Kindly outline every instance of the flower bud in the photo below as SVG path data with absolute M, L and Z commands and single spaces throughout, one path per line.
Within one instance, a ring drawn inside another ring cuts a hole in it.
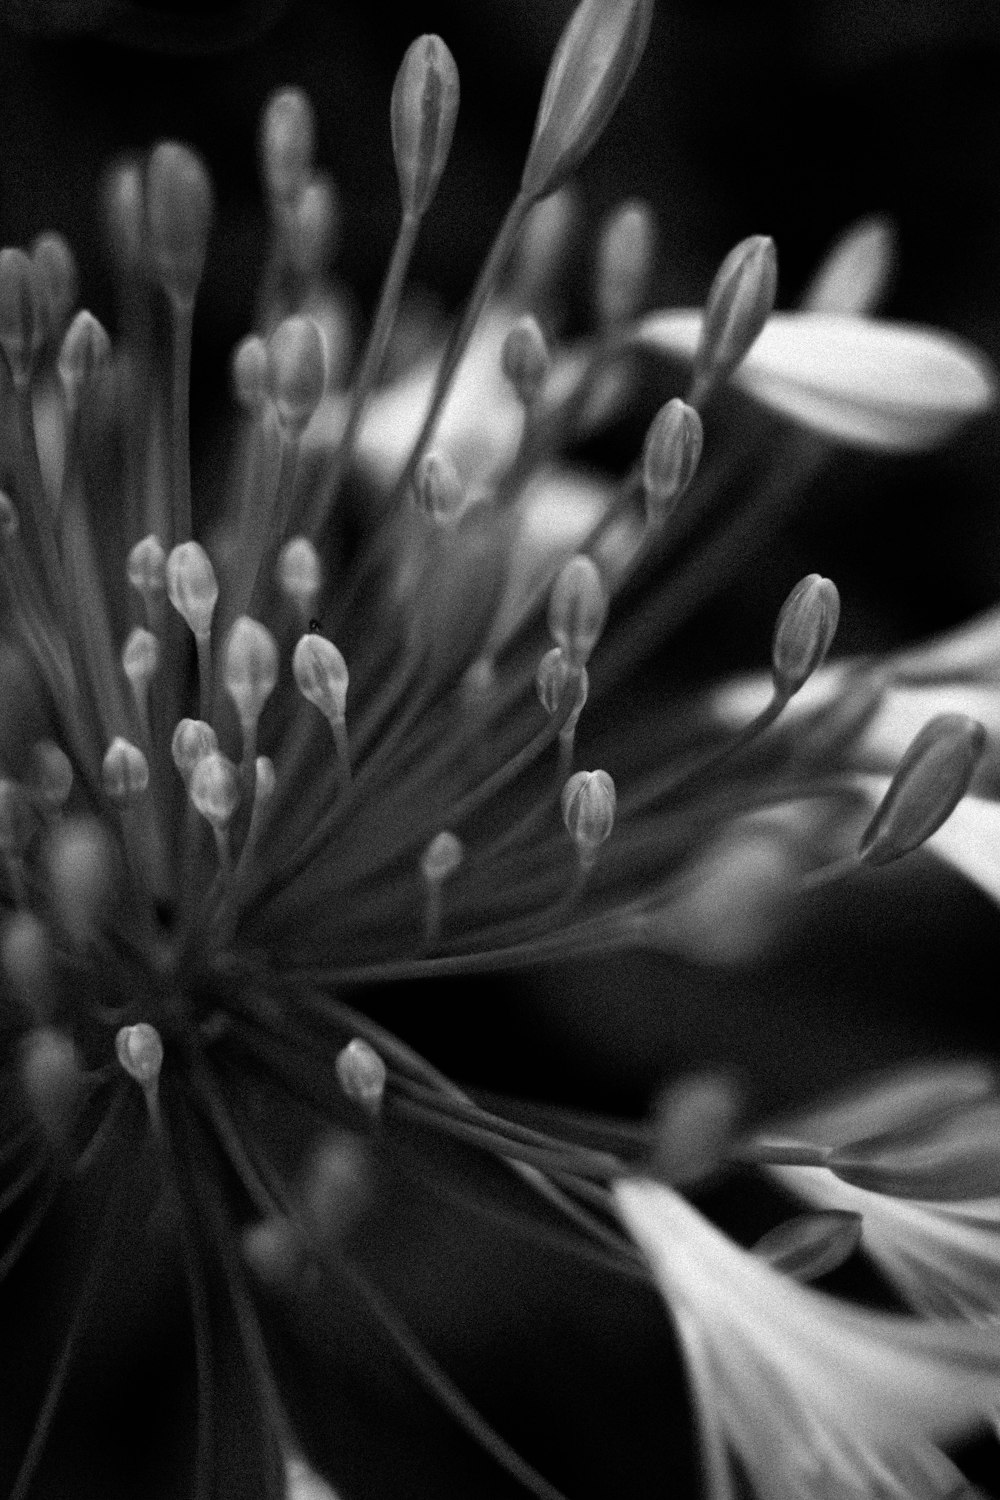
M 702 420 L 696 410 L 677 396 L 665 404 L 654 418 L 647 433 L 643 449 L 642 470 L 648 521 L 652 524 L 663 525 L 692 481 L 699 465 L 703 442 Z
M 518 300 L 524 305 L 537 307 L 543 303 L 558 277 L 580 215 L 580 210 L 576 195 L 570 187 L 564 187 L 534 204 L 525 218 L 517 250 L 516 278 L 518 289 Z
M 699 343 L 694 362 L 693 387 L 703 393 L 727 378 L 744 358 L 772 312 L 777 286 L 777 259 L 773 240 L 765 236 L 752 236 L 742 241 L 727 255 L 715 277 L 707 299 Z
M 732 1145 L 740 1113 L 740 1100 L 732 1079 L 719 1073 L 699 1073 L 681 1077 L 667 1087 L 660 1097 L 656 1110 L 653 1165 L 657 1174 L 673 1185 L 684 1187 L 701 1181 L 710 1176 L 723 1162 Z
M 171 604 L 184 619 L 197 640 L 207 640 L 210 634 L 212 617 L 218 598 L 219 590 L 213 566 L 207 554 L 199 543 L 187 541 L 173 548 L 166 560 L 166 585 Z
M 50 1014 L 53 994 L 52 977 L 52 940 L 46 924 L 34 914 L 26 911 L 17 911 L 6 915 L 0 928 L 0 968 L 21 1001 L 38 1021 L 44 1021 Z
M 173 142 L 163 142 L 154 149 L 148 163 L 146 175 L 146 210 L 149 248 L 156 271 L 167 293 L 183 302 L 192 302 L 202 276 L 213 209 L 213 191 L 208 173 L 199 156 L 187 146 Z
M 796 584 L 780 610 L 775 627 L 772 646 L 772 668 L 776 692 L 785 700 L 796 693 L 823 662 L 831 645 L 838 625 L 840 610 L 839 594 L 832 581 L 817 574 L 810 574 Z
M 592 772 L 580 771 L 571 776 L 564 785 L 561 797 L 561 805 L 565 826 L 576 844 L 582 865 L 587 869 L 595 862 L 599 846 L 606 841 L 613 829 L 616 806 L 616 792 L 614 782 L 610 775 L 601 769 Z
M 147 609 L 151 609 L 166 589 L 166 552 L 157 536 L 150 534 L 134 545 L 129 553 L 127 563 L 127 575 L 129 583 L 140 594 Z
M 324 636 L 310 633 L 300 637 L 293 654 L 293 673 L 300 692 L 321 711 L 331 724 L 344 722 L 349 678 L 347 666 L 339 649 Z
M 377 1052 L 364 1040 L 355 1038 L 337 1054 L 335 1065 L 336 1076 L 343 1092 L 348 1099 L 372 1115 L 377 1115 L 383 1099 L 387 1074 L 385 1063 Z
M 146 757 L 138 747 L 123 737 L 117 736 L 112 741 L 102 761 L 102 783 L 106 794 L 116 805 L 125 806 L 135 801 L 149 786 L 149 766 Z
M 135 627 L 129 634 L 122 651 L 122 663 L 124 674 L 134 690 L 144 690 L 158 669 L 160 658 L 160 646 L 157 637 L 150 631 L 142 627 Z
M 563 734 L 574 730 L 587 700 L 589 688 L 588 675 L 585 668 L 576 671 L 571 668 L 561 648 L 556 646 L 544 654 L 536 673 L 536 688 L 540 702 L 550 717 L 559 713 L 564 706 L 564 694 L 575 693 L 575 701 L 562 730 Z
M 536 401 L 544 385 L 551 361 L 542 331 L 534 317 L 527 316 L 520 319 L 509 331 L 502 346 L 501 359 L 503 373 L 510 382 L 522 404 L 528 408 Z
M 464 498 L 461 482 L 456 467 L 447 453 L 440 449 L 432 449 L 421 456 L 414 477 L 414 487 L 419 507 L 427 517 L 443 525 L 456 519 L 462 509 Z
M 521 193 L 532 201 L 551 193 L 576 169 L 605 128 L 630 81 L 647 42 L 653 12 L 653 0 L 582 0 L 563 32 L 550 65 L 521 182 Z
M 619 327 L 635 317 L 645 303 L 655 249 L 655 226 L 651 209 L 644 202 L 629 202 L 620 206 L 604 221 L 597 249 L 596 276 L 596 295 L 598 318 L 603 327 Z
M 562 651 L 570 667 L 577 669 L 584 667 L 600 635 L 607 614 L 607 598 L 600 574 L 592 559 L 583 554 L 576 554 L 566 563 L 557 577 L 551 593 L 548 618 L 550 633 Z
M 277 561 L 277 582 L 282 593 L 298 610 L 305 619 L 311 615 L 320 590 L 322 577 L 321 563 L 315 547 L 306 537 L 298 536 L 287 541 L 280 550 Z
M 288 256 L 297 272 L 304 277 L 315 277 L 323 268 L 330 256 L 338 223 L 337 201 L 333 184 L 323 177 L 315 177 L 305 185 L 289 208 L 286 217 L 285 228 Z
M 866 863 L 877 866 L 887 864 L 919 847 L 938 830 L 967 791 L 987 744 L 986 730 L 975 720 L 960 714 L 942 714 L 930 720 L 917 735 L 899 762 L 884 798 L 862 836 L 858 853 Z
M 68 800 L 73 785 L 73 769 L 69 758 L 59 745 L 50 740 L 40 740 L 32 746 L 33 776 L 33 786 L 40 803 L 51 812 L 58 812 Z
M 28 1033 L 22 1044 L 20 1063 L 21 1082 L 30 1105 L 43 1129 L 53 1142 L 63 1143 L 75 1117 L 84 1082 L 84 1071 L 74 1041 L 65 1032 L 49 1026 L 41 1026 Z
M 755 1242 L 752 1248 L 753 1254 L 764 1260 L 774 1269 L 799 1281 L 808 1282 L 829 1274 L 844 1264 L 861 1244 L 863 1220 L 860 1213 L 841 1210 L 826 1210 L 798 1215 L 778 1225 Z
M 254 769 L 254 794 L 255 804 L 266 804 L 273 796 L 276 786 L 276 773 L 273 761 L 268 757 L 262 755 L 255 758 Z
M 199 761 L 209 754 L 218 751 L 217 736 L 212 726 L 203 720 L 182 718 L 175 728 L 171 743 L 171 752 L 175 765 L 185 781 L 189 779 Z
M 44 322 L 36 273 L 29 258 L 21 249 L 7 248 L 0 250 L 0 347 L 6 360 L 15 389 L 23 392 L 29 387 L 35 362 L 44 337 Z
M 108 369 L 111 357 L 111 341 L 102 324 L 88 310 L 79 310 L 64 336 L 58 359 L 58 370 L 70 412 L 75 412 L 78 408 L 81 397 Z
M 145 251 L 145 198 L 143 170 L 136 159 L 126 159 L 118 163 L 106 176 L 103 193 L 105 217 L 112 248 L 127 267 L 136 268 L 142 263 Z
M 286 87 L 273 94 L 268 101 L 263 114 L 261 130 L 261 161 L 265 187 L 272 198 L 283 202 L 294 198 L 305 187 L 311 171 L 314 151 L 314 111 L 307 96 L 300 88 Z
M 239 788 L 237 768 L 229 759 L 217 750 L 213 750 L 199 759 L 192 770 L 189 787 L 190 800 L 200 815 L 217 831 L 225 830 L 239 804 Z
M 455 873 L 461 864 L 464 856 L 464 849 L 461 841 L 453 832 L 445 830 L 439 833 L 429 842 L 421 857 L 421 871 L 425 880 L 432 884 L 438 884 Z
M 49 888 L 54 909 L 69 935 L 82 946 L 95 932 L 103 906 L 111 892 L 112 854 L 107 833 L 96 819 L 81 818 L 63 821 L 54 832 L 47 853 Z
M 115 1045 L 117 1060 L 125 1072 L 146 1090 L 158 1082 L 164 1056 L 163 1044 L 159 1032 L 152 1024 L 141 1022 L 131 1025 L 122 1026 L 116 1034 Z
M 248 411 L 253 411 L 260 407 L 267 395 L 267 368 L 268 364 L 267 345 L 259 335 L 249 335 L 243 339 L 233 352 L 232 361 L 232 377 L 234 393 L 238 402 Z
M 244 735 L 254 733 L 262 708 L 276 686 L 278 671 L 278 649 L 273 636 L 262 624 L 246 616 L 239 616 L 228 633 L 223 655 L 223 680 L 226 692 L 233 701 Z
M 56 338 L 60 336 L 76 300 L 78 287 L 77 269 L 73 252 L 63 236 L 53 232 L 46 232 L 39 236 L 33 245 L 31 257 L 45 330 L 49 338 Z
M 436 191 L 448 157 L 459 105 L 459 76 L 453 57 L 445 43 L 437 35 L 425 35 L 416 39 L 407 50 L 396 76 L 391 99 L 391 133 L 403 214 L 420 217 L 425 213 Z
M 273 332 L 267 342 L 266 388 L 282 426 L 296 437 L 304 430 L 323 397 L 326 384 L 326 355 L 321 331 L 314 318 L 296 315 L 283 320 Z

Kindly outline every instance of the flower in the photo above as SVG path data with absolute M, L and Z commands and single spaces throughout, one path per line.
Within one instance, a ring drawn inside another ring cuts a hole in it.
M 334 192 L 314 166 L 311 109 L 298 90 L 281 90 L 265 108 L 261 155 L 272 233 L 258 326 L 233 355 L 240 422 L 231 474 L 212 494 L 192 493 L 188 428 L 193 307 L 209 240 L 214 198 L 206 167 L 189 147 L 168 142 L 111 174 L 106 201 L 121 303 L 118 339 L 75 304 L 73 255 L 57 236 L 0 253 L 3 447 L 11 495 L 0 498 L 7 696 L 0 803 L 4 1080 L 1 1280 L 13 1272 L 56 1211 L 100 1224 L 67 1257 L 73 1295 L 23 1448 L 3 1455 L 17 1500 L 34 1482 L 68 1371 L 119 1241 L 131 1227 L 184 1265 L 198 1373 L 198 1437 L 190 1484 L 198 1495 L 323 1493 L 286 1411 L 248 1281 L 346 1287 L 455 1418 L 530 1492 L 554 1491 L 473 1409 L 343 1248 L 364 1207 L 375 1151 L 422 1172 L 443 1137 L 461 1157 L 460 1192 L 485 1161 L 512 1173 L 620 1270 L 636 1259 L 601 1213 L 618 1158 L 483 1109 L 342 994 L 349 986 L 487 970 L 631 942 L 682 900 L 691 869 L 743 822 L 809 798 L 835 819 L 858 799 L 834 779 L 862 725 L 844 739 L 840 704 L 824 704 L 794 734 L 770 733 L 830 645 L 839 603 L 832 583 L 810 574 L 778 617 L 771 700 L 730 736 L 699 697 L 622 729 L 616 691 L 652 643 L 643 616 L 660 614 L 677 574 L 649 582 L 676 526 L 699 539 L 687 562 L 710 589 L 734 539 L 711 468 L 729 443 L 711 401 L 768 327 L 777 270 L 772 242 L 754 235 L 723 262 L 694 341 L 692 385 L 668 401 L 631 473 L 580 477 L 561 453 L 630 400 L 637 347 L 657 340 L 638 316 L 648 234 L 614 235 L 598 334 L 567 350 L 509 306 L 530 283 L 540 305 L 558 257 L 538 199 L 590 148 L 638 61 L 652 5 L 583 0 L 559 46 L 524 181 L 466 307 L 445 342 L 397 383 L 381 385 L 417 233 L 445 165 L 457 101 L 457 71 L 443 41 L 423 37 L 406 53 L 392 108 L 402 211 L 398 244 L 348 392 L 346 315 L 326 275 Z M 901 339 L 872 321 L 850 328 L 852 362 L 869 350 L 880 377 L 866 392 L 834 380 L 818 408 L 777 400 L 766 381 L 751 392 L 813 430 L 794 439 L 790 475 L 801 480 L 820 456 L 816 433 L 846 437 L 843 408 L 860 404 L 885 425 L 883 378 L 900 373 L 904 443 L 940 438 L 992 396 L 993 381 L 974 352 L 930 332 Z M 735 530 L 764 534 L 785 493 L 767 474 Z M 792 338 L 769 361 L 798 390 L 814 379 Z M 760 416 L 764 464 L 787 449 L 788 425 Z M 505 259 L 521 244 L 520 284 L 498 297 Z M 806 311 L 796 326 L 809 342 L 833 315 Z M 224 1450 L 219 1402 L 244 1440 Z
M 995 1416 L 1000 1389 L 1000 1367 L 994 1333 L 959 1322 L 931 1322 L 862 1310 L 792 1281 L 728 1239 L 669 1186 L 639 1177 L 616 1182 L 614 1196 L 621 1218 L 645 1256 L 679 1334 L 697 1410 L 707 1493 L 715 1500 L 737 1495 L 736 1467 L 767 1500 L 802 1500 L 811 1496 L 943 1497 L 966 1491 L 966 1481 L 941 1448 L 987 1424 Z

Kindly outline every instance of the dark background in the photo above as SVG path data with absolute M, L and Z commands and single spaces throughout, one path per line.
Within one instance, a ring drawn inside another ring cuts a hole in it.
M 170 134 L 196 143 L 213 169 L 220 207 L 196 329 L 194 442 L 203 445 L 228 412 L 226 353 L 250 325 L 265 224 L 253 150 L 260 107 L 272 88 L 292 81 L 308 88 L 319 115 L 319 157 L 343 195 L 337 271 L 365 315 L 376 294 L 396 223 L 395 180 L 388 135 L 388 101 L 397 62 L 414 34 L 438 30 L 455 53 L 464 90 L 455 150 L 417 256 L 416 275 L 450 310 L 466 289 L 518 178 L 547 59 L 571 7 L 568 0 L 408 0 L 394 7 L 302 0 L 244 5 L 21 4 L 0 24 L 0 240 L 24 244 L 49 226 L 68 234 L 81 262 L 82 300 L 110 321 L 113 296 L 99 228 L 98 175 L 110 156 Z M 791 304 L 829 241 L 856 216 L 878 210 L 898 222 L 902 254 L 888 312 L 960 331 L 1000 361 L 1000 13 L 994 5 L 921 0 L 659 0 L 649 50 L 619 115 L 579 176 L 591 224 L 623 196 L 648 197 L 661 228 L 657 302 L 697 302 L 724 252 L 747 233 L 773 233 L 780 249 L 782 302 Z M 648 955 L 559 967 L 512 981 L 442 986 L 375 997 L 375 1009 L 462 1081 L 514 1094 L 639 1116 L 667 1076 L 706 1063 L 736 1070 L 758 1115 L 895 1057 L 993 1047 L 997 924 L 988 905 L 956 880 L 917 860 L 910 869 L 811 898 L 780 945 L 749 971 L 718 971 Z M 373 1260 L 438 1351 L 511 1437 L 572 1495 L 688 1493 L 691 1475 L 682 1397 L 653 1302 L 407 1198 L 401 1189 L 376 1209 Z M 763 659 L 776 605 L 793 580 L 811 569 L 832 575 L 844 594 L 844 649 L 883 647 L 958 622 L 1000 595 L 999 423 L 988 417 L 933 457 L 891 460 L 836 454 L 774 549 L 701 623 L 690 647 L 718 672 Z M 288 1368 L 310 1444 L 359 1496 L 506 1495 L 514 1492 L 385 1361 L 331 1318 L 304 1328 L 308 1359 Z M 171 1493 L 170 1467 L 152 1474 L 141 1425 L 177 1406 L 169 1303 L 128 1347 L 127 1374 L 72 1393 L 63 1441 L 112 1412 L 130 1432 L 101 1491 Z M 76 1471 L 74 1494 L 89 1495 L 87 1472 Z M 279 1342 L 296 1320 L 277 1315 Z

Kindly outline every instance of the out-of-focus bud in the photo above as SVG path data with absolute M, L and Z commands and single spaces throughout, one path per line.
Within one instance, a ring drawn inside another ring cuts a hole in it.
M 657 1104 L 655 1118 L 655 1143 L 652 1162 L 653 1171 L 671 1184 L 683 1187 L 699 1182 L 712 1175 L 722 1164 L 733 1143 L 741 1108 L 740 1098 L 732 1079 L 722 1074 L 708 1072 L 682 1076 L 664 1090 Z
M 237 768 L 228 758 L 216 750 L 200 758 L 192 770 L 189 787 L 190 800 L 198 812 L 217 831 L 222 831 L 227 827 L 239 803 L 239 786 Z
M 574 696 L 573 706 L 563 726 L 563 733 L 574 730 L 587 700 L 589 685 L 588 675 L 586 669 L 575 670 L 571 668 L 561 648 L 555 646 L 543 656 L 536 673 L 536 687 L 539 699 L 546 712 L 551 716 L 556 715 L 565 705 L 565 695 L 571 692 Z
M 776 693 L 785 700 L 794 695 L 824 661 L 834 638 L 840 615 L 839 593 L 831 580 L 818 574 L 810 574 L 797 583 L 782 606 L 777 619 L 772 644 L 772 669 Z
M 263 114 L 261 129 L 261 163 L 265 187 L 271 197 L 283 203 L 296 197 L 306 185 L 312 169 L 315 130 L 313 108 L 306 94 L 297 87 L 286 87 L 274 93 L 268 101 Z
M 320 590 L 322 579 L 321 563 L 315 547 L 306 537 L 292 537 L 280 550 L 277 561 L 277 581 L 282 594 L 295 606 L 305 620 L 311 615 Z
M 163 1042 L 157 1029 L 149 1023 L 141 1022 L 121 1027 L 116 1035 L 115 1044 L 117 1060 L 125 1072 L 144 1089 L 155 1087 L 161 1072 L 164 1056 Z
M 37 238 L 32 248 L 31 261 L 36 274 L 36 284 L 46 333 L 49 338 L 59 338 L 76 301 L 78 286 L 77 268 L 72 250 L 63 236 L 54 232 L 45 232 Z
M 164 547 L 157 536 L 150 534 L 134 545 L 129 553 L 127 561 L 127 575 L 129 583 L 140 594 L 147 610 L 151 610 L 166 590 L 166 571 L 167 557 Z
M 280 422 L 292 434 L 297 436 L 304 430 L 322 399 L 326 384 L 326 355 L 321 329 L 312 317 L 296 315 L 283 320 L 273 332 L 267 342 L 266 387 Z
M 509 380 L 522 404 L 528 409 L 537 399 L 542 389 L 551 364 L 550 356 L 542 330 L 534 317 L 525 315 L 511 328 L 504 341 L 501 353 L 501 362 L 504 375 Z
M 267 345 L 259 335 L 249 335 L 243 339 L 233 352 L 232 361 L 232 377 L 234 394 L 239 402 L 246 410 L 253 411 L 260 407 L 267 395 L 267 374 L 268 362 Z
M 119 735 L 112 742 L 105 754 L 102 764 L 102 783 L 106 794 L 111 801 L 120 806 L 126 806 L 135 801 L 149 786 L 149 766 L 146 757 L 138 747 Z
M 862 1217 L 861 1213 L 839 1210 L 828 1210 L 802 1214 L 780 1224 L 756 1241 L 751 1251 L 775 1269 L 802 1282 L 808 1282 L 829 1274 L 844 1264 L 862 1243 Z
M 58 372 L 63 385 L 68 408 L 72 414 L 78 409 L 81 397 L 108 369 L 111 356 L 111 341 L 102 324 L 88 310 L 80 310 L 73 319 L 64 337 L 58 359 Z
M 717 385 L 726 379 L 742 361 L 764 326 L 773 309 L 777 286 L 777 257 L 773 240 L 766 236 L 751 236 L 738 244 L 725 258 L 714 280 L 706 303 L 699 344 L 694 361 L 692 388 L 697 400 L 701 400 Z
M 63 821 L 53 833 L 47 854 L 50 893 L 54 910 L 68 934 L 82 946 L 92 937 L 100 920 L 102 910 L 111 892 L 112 876 L 112 853 L 107 833 L 96 819 L 80 818 Z
M 331 255 L 338 224 L 337 196 L 333 184 L 324 177 L 315 177 L 305 185 L 289 208 L 285 220 L 285 233 L 288 256 L 296 271 L 305 278 L 315 276 L 323 269 Z
M 213 210 L 213 191 L 208 173 L 199 156 L 187 146 L 174 142 L 162 142 L 153 151 L 147 167 L 145 200 L 150 254 L 161 283 L 170 295 L 185 304 L 193 301 L 202 276 Z
M 300 692 L 321 711 L 331 724 L 344 723 L 349 679 L 348 669 L 342 654 L 336 646 L 324 636 L 308 633 L 300 638 L 293 653 L 293 673 Z
M 565 825 L 577 848 L 581 863 L 585 869 L 590 868 L 596 860 L 599 848 L 608 838 L 613 830 L 616 806 L 616 791 L 613 779 L 603 769 L 590 772 L 580 771 L 571 776 L 564 785 L 561 798 L 561 807 Z
M 39 1122 L 51 1140 L 58 1144 L 65 1140 L 76 1112 L 84 1080 L 83 1068 L 72 1038 L 62 1031 L 47 1025 L 32 1030 L 24 1039 L 20 1059 L 20 1077 L 27 1098 Z
M 223 684 L 236 709 L 244 735 L 253 735 L 263 707 L 276 686 L 278 671 L 278 648 L 273 636 L 261 623 L 247 616 L 239 616 L 227 635 L 223 656 Z
M 654 418 L 646 435 L 642 458 L 642 472 L 648 522 L 654 525 L 663 525 L 693 480 L 699 464 L 703 445 L 703 429 L 701 419 L 696 410 L 676 396 L 665 404 Z
M 620 206 L 605 220 L 597 247 L 596 268 L 596 299 L 599 322 L 605 327 L 617 327 L 633 319 L 642 309 L 645 303 L 653 264 L 656 234 L 652 211 L 645 202 L 629 202 Z
M 425 880 L 432 884 L 437 884 L 448 878 L 458 870 L 464 857 L 464 849 L 461 841 L 452 831 L 439 832 L 428 844 L 421 857 L 421 871 Z
M 44 337 L 45 330 L 36 272 L 28 256 L 20 248 L 0 249 L 0 347 L 6 360 L 15 389 L 22 392 L 29 388 L 35 361 Z
M 145 193 L 143 172 L 138 160 L 126 159 L 116 164 L 106 176 L 103 193 L 105 217 L 113 251 L 128 268 L 135 269 L 141 264 L 145 250 Z
M 517 249 L 516 275 L 518 297 L 522 304 L 536 307 L 543 304 L 559 275 L 580 216 L 580 208 L 576 195 L 570 186 L 565 186 L 533 205 L 525 219 Z
M 56 812 L 63 808 L 69 797 L 73 782 L 73 769 L 69 758 L 59 745 L 50 740 L 44 739 L 35 743 L 32 748 L 33 775 L 32 779 L 33 789 L 41 805 L 50 812 Z
M 189 540 L 173 548 L 166 561 L 166 584 L 170 602 L 188 625 L 197 640 L 206 640 L 210 637 L 211 623 L 219 592 L 216 576 L 208 555 L 198 543 Z
M 551 193 L 576 169 L 606 127 L 632 77 L 647 42 L 653 14 L 653 0 L 582 0 L 563 32 L 550 65 L 521 182 L 521 193 L 532 201 Z
M 556 578 L 550 598 L 548 618 L 550 634 L 562 651 L 570 667 L 577 669 L 585 666 L 601 633 L 607 613 L 607 596 L 598 570 L 591 558 L 584 554 L 577 554 L 568 560 Z
M 345 1096 L 370 1114 L 377 1115 L 381 1107 L 385 1089 L 387 1071 L 383 1059 L 368 1043 L 359 1038 L 354 1038 L 336 1057 L 335 1068 L 338 1081 Z
M 403 214 L 419 217 L 425 213 L 436 191 L 449 154 L 459 105 L 459 75 L 451 52 L 439 36 L 429 34 L 417 38 L 408 48 L 396 76 L 391 99 L 391 132 Z
M 26 911 L 18 911 L 6 916 L 0 929 L 0 967 L 20 1000 L 39 1022 L 44 1022 L 50 1015 L 53 992 L 52 975 L 52 942 L 46 924 L 34 914 Z
M 189 779 L 199 761 L 209 754 L 218 750 L 217 736 L 212 726 L 203 720 L 184 718 L 179 721 L 172 736 L 171 751 L 175 765 L 185 781 Z
M 418 504 L 422 513 L 439 524 L 445 525 L 457 519 L 464 505 L 464 495 L 459 474 L 449 455 L 443 449 L 431 449 L 421 456 L 414 477 L 414 489 Z
M 940 828 L 968 789 L 987 744 L 987 733 L 979 722 L 962 714 L 944 714 L 931 719 L 913 740 L 897 767 L 885 796 L 860 840 L 859 855 L 866 863 L 877 866 L 887 864 L 918 848 Z

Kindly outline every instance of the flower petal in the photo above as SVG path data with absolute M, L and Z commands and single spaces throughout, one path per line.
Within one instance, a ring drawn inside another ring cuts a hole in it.
M 871 215 L 851 224 L 831 247 L 801 299 L 802 308 L 811 312 L 863 315 L 870 312 L 882 299 L 894 267 L 896 235 L 891 221 L 881 215 Z

